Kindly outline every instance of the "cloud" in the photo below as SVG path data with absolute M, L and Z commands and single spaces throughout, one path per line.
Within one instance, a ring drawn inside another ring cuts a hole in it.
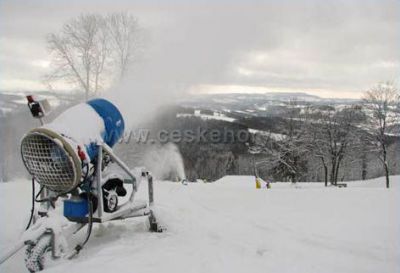
M 258 88 L 305 90 L 329 90 L 333 92 L 349 92 L 351 97 L 379 81 L 399 79 L 400 41 L 400 17 L 398 1 L 317 1 L 194 1 L 189 3 L 185 1 L 168 2 L 144 1 L 91 1 L 40 1 L 34 2 L 12 1 L 2 1 L 0 8 L 2 47 L 8 47 L 7 53 L 0 51 L 0 66 L 7 64 L 7 71 L 13 71 L 1 75 L 3 83 L 16 77 L 16 71 L 25 71 L 22 78 L 32 81 L 40 81 L 39 72 L 31 67 L 31 63 L 46 62 L 46 47 L 44 39 L 46 33 L 59 30 L 64 21 L 83 12 L 107 12 L 125 10 L 137 16 L 142 27 L 146 33 L 146 50 L 136 62 L 130 81 L 138 88 L 151 90 L 156 93 L 180 93 L 189 90 L 196 90 L 196 86 L 238 86 Z M 23 51 L 17 48 L 29 44 L 33 48 L 25 47 Z

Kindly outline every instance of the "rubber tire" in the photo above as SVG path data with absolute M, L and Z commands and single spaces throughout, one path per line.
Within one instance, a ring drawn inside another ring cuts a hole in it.
M 36 272 L 40 271 L 44 269 L 45 258 L 44 256 L 50 249 L 51 251 L 51 235 L 46 234 L 39 238 L 38 242 L 33 246 L 32 245 L 28 245 L 25 252 L 25 264 L 27 268 L 30 272 Z
M 111 213 L 115 212 L 118 208 L 118 195 L 114 194 L 116 195 L 114 195 L 116 199 L 115 200 L 115 204 L 113 209 L 110 209 L 108 205 L 109 200 L 108 199 L 108 198 L 104 196 L 103 198 L 104 202 L 104 211 L 110 213 Z

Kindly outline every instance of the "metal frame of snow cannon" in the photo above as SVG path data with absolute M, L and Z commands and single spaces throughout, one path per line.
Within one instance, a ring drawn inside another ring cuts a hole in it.
M 116 156 L 110 147 L 104 143 L 98 144 L 97 166 L 95 166 L 96 172 L 94 192 L 98 201 L 97 209 L 93 215 L 93 222 L 102 223 L 109 221 L 144 216 L 149 216 L 150 226 L 150 230 L 160 232 L 162 231 L 161 227 L 158 225 L 152 208 L 154 204 L 154 199 L 153 178 L 151 174 L 143 168 L 137 168 L 134 170 L 137 174 L 135 175 L 132 170 L 130 170 L 122 160 Z M 110 156 L 113 162 L 115 162 L 129 177 L 129 179 L 124 179 L 124 184 L 128 184 L 132 185 L 132 191 L 128 201 L 123 204 L 115 212 L 105 212 L 103 207 L 105 207 L 102 188 L 103 184 L 103 165 L 102 167 L 104 153 Z M 143 179 L 147 180 L 148 186 L 148 201 L 135 202 L 134 198 Z M 73 222 L 77 222 L 77 225 L 86 224 L 89 220 L 87 216 L 83 218 L 68 219 Z
M 98 144 L 98 150 L 95 181 L 93 191 L 98 200 L 97 208 L 93 216 L 93 222 L 101 223 L 113 220 L 144 216 L 154 214 L 151 209 L 154 203 L 154 199 L 153 178 L 151 174 L 143 168 L 137 168 L 131 171 L 122 160 L 116 156 L 110 147 L 106 143 Z M 115 212 L 104 212 L 104 201 L 102 188 L 103 184 L 103 156 L 105 152 L 129 177 L 129 179 L 124 179 L 123 183 L 132 185 L 132 191 L 128 201 L 123 204 Z M 136 193 L 143 179 L 147 180 L 148 186 L 148 202 L 143 201 L 141 202 L 134 202 L 135 193 Z M 83 217 L 81 218 L 69 218 L 70 221 L 80 223 L 88 223 L 88 217 Z M 48 197 L 46 193 L 42 196 L 46 199 Z M 49 208 L 49 205 L 45 206 Z
M 154 200 L 153 178 L 150 173 L 143 168 L 137 168 L 132 171 L 125 164 L 122 160 L 115 155 L 110 147 L 105 142 L 98 145 L 98 150 L 96 170 L 96 174 L 93 185 L 93 192 L 97 197 L 98 203 L 96 211 L 93 214 L 92 223 L 102 223 L 110 221 L 138 217 L 147 216 L 149 221 L 150 231 L 161 232 L 164 230 L 158 223 L 153 210 Z M 85 217 L 76 219 L 68 219 L 70 223 L 66 226 L 48 220 L 52 218 L 53 206 L 49 203 L 52 201 L 47 201 L 42 203 L 38 216 L 36 220 L 23 235 L 21 239 L 9 250 L 0 257 L 0 265 L 7 260 L 25 246 L 30 247 L 36 246 L 41 238 L 46 235 L 50 237 L 50 242 L 49 242 L 52 259 L 63 257 L 69 259 L 78 254 L 80 249 L 75 248 L 72 252 L 66 253 L 62 253 L 65 247 L 62 242 L 68 242 L 66 239 L 71 237 L 89 223 L 89 218 Z M 132 185 L 132 191 L 128 200 L 115 211 L 110 213 L 104 211 L 104 201 L 102 188 L 103 184 L 103 157 L 105 153 L 130 177 L 124 180 L 124 184 L 128 184 Z M 148 188 L 148 200 L 139 202 L 134 200 L 137 192 L 142 180 L 147 180 Z M 41 198 L 47 199 L 53 194 L 48 191 L 42 191 Z M 31 272 L 37 271 L 30 269 Z M 38 268 L 39 271 L 44 268 Z
M 96 159 L 91 166 L 94 168 L 94 172 L 90 174 L 90 180 L 87 191 L 87 201 L 91 204 L 92 210 L 84 216 L 80 216 L 75 219 L 67 217 L 69 221 L 63 218 L 64 221 L 54 221 L 54 218 L 59 217 L 54 210 L 57 198 L 62 196 L 50 191 L 47 187 L 42 185 L 40 193 L 40 201 L 36 198 L 34 189 L 36 178 L 32 177 L 33 202 L 31 213 L 31 218 L 25 232 L 20 240 L 11 248 L 7 252 L 0 255 L 0 264 L 3 263 L 25 246 L 27 247 L 26 256 L 27 260 L 33 259 L 38 262 L 31 268 L 27 268 L 32 272 L 38 271 L 43 269 L 42 260 L 43 255 L 50 250 L 52 258 L 60 258 L 58 257 L 70 258 L 76 255 L 90 237 L 92 224 L 95 222 L 101 223 L 114 220 L 143 216 L 147 216 L 149 221 L 151 231 L 163 232 L 163 229 L 158 224 L 152 208 L 154 203 L 153 184 L 153 179 L 150 173 L 143 168 L 137 168 L 131 171 L 125 164 L 125 163 L 114 154 L 110 146 L 102 142 L 96 142 L 97 153 Z M 103 187 L 108 178 L 103 176 L 103 168 L 110 162 L 115 163 L 124 171 L 129 178 L 123 180 L 123 184 L 132 184 L 132 192 L 127 201 L 121 205 L 113 212 L 106 212 L 104 208 Z M 27 96 L 29 109 L 30 109 L 33 117 L 40 120 L 41 125 L 44 125 L 43 119 L 49 111 L 49 105 L 47 101 L 37 101 L 31 96 Z M 86 225 L 88 225 L 88 230 L 85 242 L 77 245 L 72 253 L 65 253 L 68 248 L 66 239 L 72 236 Z M 143 179 L 148 181 L 148 201 L 136 202 L 134 198 Z M 97 197 L 97 209 L 93 214 L 93 202 L 92 195 Z M 34 210 L 35 201 L 39 201 L 40 205 L 39 211 Z M 31 250 L 35 254 L 27 254 Z
M 104 143 L 98 144 L 98 149 L 95 184 L 95 191 L 98 201 L 97 209 L 93 216 L 94 216 L 93 221 L 102 223 L 103 222 L 120 219 L 136 217 L 140 216 L 153 215 L 151 208 L 153 207 L 154 201 L 153 179 L 150 173 L 143 168 L 136 169 L 136 172 L 141 172 L 136 175 L 126 166 L 124 162 L 115 155 L 110 147 Z M 105 151 L 111 158 L 131 179 L 124 179 L 124 184 L 132 184 L 132 191 L 128 201 L 122 205 L 119 209 L 114 212 L 104 212 L 104 201 L 102 187 L 103 183 L 102 170 L 103 155 Z M 146 179 L 148 183 L 148 202 L 134 202 L 135 193 L 138 191 L 142 179 Z M 87 216 L 84 220 L 85 223 L 87 220 Z

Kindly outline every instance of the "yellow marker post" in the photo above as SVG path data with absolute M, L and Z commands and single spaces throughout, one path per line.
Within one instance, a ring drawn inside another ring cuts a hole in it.
M 261 182 L 259 178 L 257 176 L 255 182 L 256 180 L 256 189 L 261 189 Z

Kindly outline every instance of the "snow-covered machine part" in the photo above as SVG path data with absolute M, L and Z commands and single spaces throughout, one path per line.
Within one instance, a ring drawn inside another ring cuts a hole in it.
M 79 104 L 65 111 L 52 122 L 32 130 L 24 136 L 21 142 L 21 153 L 23 161 L 30 174 L 35 177 L 36 181 L 56 193 L 67 193 L 76 187 L 81 181 L 83 174 L 82 168 L 84 164 L 92 162 L 96 157 L 98 148 L 96 143 L 105 143 L 111 147 L 122 137 L 125 127 L 123 118 L 119 110 L 110 102 L 104 99 L 94 99 L 84 103 Z
M 32 176 L 32 204 L 30 218 L 23 236 L 20 240 L 0 257 L 0 265 L 6 261 L 26 245 L 25 264 L 30 272 L 37 272 L 44 268 L 47 255 L 51 252 L 51 259 L 62 258 L 70 259 L 77 255 L 89 240 L 94 223 L 101 223 L 109 221 L 137 217 L 148 217 L 150 231 L 162 232 L 163 228 L 158 223 L 153 208 L 154 201 L 153 180 L 152 175 L 143 166 L 131 169 L 113 152 L 112 148 L 122 136 L 124 131 L 124 120 L 118 109 L 109 101 L 102 99 L 96 99 L 74 106 L 63 113 L 52 122 L 44 125 L 42 118 L 46 113 L 32 96 L 27 96 L 29 107 L 33 116 L 40 119 L 42 126 L 32 130 L 25 135 L 21 142 L 21 153 L 24 164 Z M 136 200 L 135 195 L 142 182 L 147 182 L 148 194 L 148 200 Z M 86 237 L 79 243 L 71 239 L 82 226 L 87 226 Z M 60 210 L 56 209 L 61 203 L 63 207 L 63 216 L 59 215 Z M 41 186 L 38 192 L 34 188 L 37 181 Z M 34 209 L 36 202 L 41 204 L 39 210 Z M 71 248 L 69 242 L 76 243 L 75 247 Z M 118 167 L 119 173 L 114 167 Z M 56 201 L 60 198 L 62 202 Z

